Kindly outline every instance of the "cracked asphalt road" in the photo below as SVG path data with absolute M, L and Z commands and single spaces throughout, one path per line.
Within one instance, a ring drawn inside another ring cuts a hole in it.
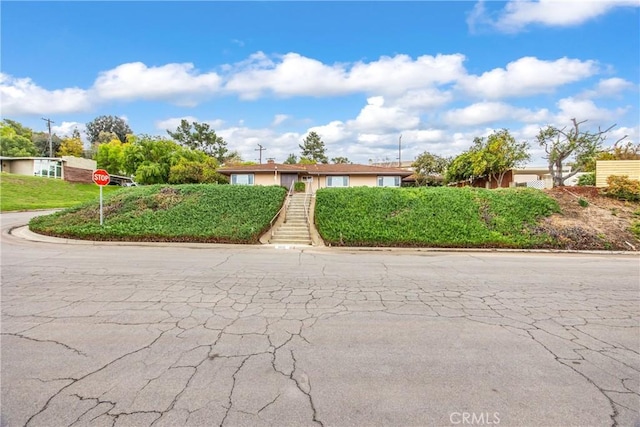
M 1 426 L 229 426 L 246 425 L 305 426 L 442 425 L 487 424 L 538 426 L 631 426 L 639 424 L 640 394 L 640 264 L 637 256 L 455 252 L 353 251 L 330 249 L 276 249 L 272 247 L 181 245 L 56 244 L 27 241 L 8 234 L 8 227 L 24 222 L 30 214 L 2 214 Z

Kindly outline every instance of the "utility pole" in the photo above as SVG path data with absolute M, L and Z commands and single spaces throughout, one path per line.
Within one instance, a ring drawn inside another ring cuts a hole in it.
M 42 118 L 42 120 L 46 121 L 48 126 L 48 132 L 49 152 L 49 157 L 53 157 L 52 148 L 52 140 L 51 127 L 51 123 L 56 123 L 54 122 L 48 118 Z
M 398 159 L 398 167 L 402 167 L 401 158 L 401 145 L 402 133 L 399 138 L 398 148 L 399 152 Z
M 266 149 L 267 148 L 262 148 L 264 147 L 260 144 L 258 144 L 259 148 L 254 150 L 255 151 L 259 151 L 259 163 L 262 164 L 262 151 L 265 151 Z

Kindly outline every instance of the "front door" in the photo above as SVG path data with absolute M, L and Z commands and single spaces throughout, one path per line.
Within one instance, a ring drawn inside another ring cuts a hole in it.
M 281 173 L 280 176 L 281 186 L 285 187 L 288 190 L 291 186 L 292 183 L 297 181 L 298 175 L 297 173 Z

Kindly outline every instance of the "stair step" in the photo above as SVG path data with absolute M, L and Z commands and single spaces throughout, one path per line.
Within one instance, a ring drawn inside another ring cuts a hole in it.
M 311 245 L 312 243 L 308 220 L 308 215 L 310 214 L 311 198 L 304 194 L 297 193 L 291 196 L 289 203 L 286 209 L 285 221 L 274 231 L 268 243 L 277 244 L 304 245 Z
M 299 233 L 305 233 L 305 234 L 309 232 L 309 229 L 306 227 L 281 227 L 274 231 L 276 232 L 285 231 L 286 231 L 290 233 L 292 232 Z
M 297 240 L 287 239 L 283 240 L 271 239 L 270 242 L 272 244 L 290 244 L 307 245 L 311 245 L 312 242 L 309 240 Z
M 310 239 L 310 235 L 308 233 L 304 234 L 294 233 L 275 233 L 272 237 L 272 238 L 276 238 L 299 239 Z

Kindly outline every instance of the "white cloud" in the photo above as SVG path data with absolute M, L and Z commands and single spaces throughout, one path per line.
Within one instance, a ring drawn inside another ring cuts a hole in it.
M 90 110 L 91 104 L 87 91 L 77 88 L 69 88 L 57 90 L 47 90 L 37 85 L 29 78 L 16 78 L 0 72 L 0 97 L 2 101 L 2 115 L 9 115 L 65 114 L 83 112 Z
M 308 129 L 309 132 L 313 131 L 317 133 L 328 146 L 332 145 L 336 145 L 341 142 L 346 142 L 354 137 L 354 133 L 343 121 L 333 121 L 325 125 L 312 127 Z
M 557 87 L 582 80 L 595 74 L 598 70 L 597 64 L 593 61 L 583 61 L 576 59 L 563 58 L 553 61 L 540 60 L 534 57 L 524 57 L 507 64 L 506 68 L 496 68 L 479 76 L 469 75 L 460 79 L 459 86 L 469 94 L 473 96 L 494 99 L 551 92 Z
M 195 105 L 197 99 L 205 95 L 214 93 L 219 90 L 222 78 L 213 72 L 201 74 L 196 71 L 192 63 L 172 63 L 157 67 L 150 67 L 140 62 L 121 64 L 113 69 L 101 72 L 95 82 L 94 87 L 98 95 L 103 99 L 114 99 L 131 100 L 138 99 L 161 100 L 168 100 L 181 105 Z
M 453 94 L 449 91 L 440 91 L 434 88 L 429 88 L 425 89 L 409 90 L 401 97 L 393 100 L 394 104 L 411 110 L 424 111 L 433 110 L 446 104 L 453 100 Z
M 225 86 L 226 90 L 237 94 L 244 99 L 255 99 L 269 92 L 281 97 L 302 96 L 313 96 L 317 97 L 343 95 L 352 93 L 387 94 L 399 96 L 412 89 L 422 89 L 429 85 L 449 83 L 464 75 L 465 71 L 463 66 L 464 56 L 460 54 L 431 56 L 426 55 L 413 59 L 407 55 L 397 55 L 393 57 L 382 57 L 378 60 L 369 63 L 359 62 L 352 64 L 334 64 L 328 65 L 312 58 L 305 57 L 297 53 L 289 53 L 273 59 L 258 51 L 246 61 L 225 68 L 229 73 L 229 79 Z
M 444 84 L 452 82 L 466 74 L 463 64 L 465 58 L 463 54 L 443 55 L 439 54 L 435 56 L 427 55 L 418 56 L 414 61 L 409 55 L 397 55 L 393 57 L 382 57 L 377 61 L 369 63 L 357 63 L 351 68 L 346 85 L 351 89 L 367 93 L 396 94 L 402 94 L 411 89 L 418 89 L 435 84 Z
M 219 119 L 206 121 L 200 121 L 197 117 L 191 116 L 184 116 L 180 117 L 175 117 L 157 121 L 155 123 L 155 127 L 160 130 L 167 131 L 165 130 L 175 131 L 178 126 L 180 125 L 182 120 L 186 120 L 191 123 L 192 122 L 207 123 L 213 130 L 217 130 L 219 128 L 224 125 L 224 121 Z
M 244 99 L 254 99 L 266 92 L 272 92 L 280 96 L 304 96 L 335 95 L 342 92 L 340 81 L 344 80 L 344 71 L 338 66 L 328 66 L 317 60 L 305 57 L 295 53 L 287 53 L 278 64 L 268 60 L 264 54 L 258 53 L 252 57 L 256 62 L 246 63 L 237 68 L 243 68 L 231 76 L 225 87 L 229 91 L 237 93 Z
M 510 0 L 495 20 L 488 16 L 482 0 L 476 4 L 467 21 L 472 31 L 479 26 L 488 25 L 500 31 L 507 32 L 518 32 L 533 24 L 557 27 L 577 26 L 607 13 L 617 7 L 638 7 L 640 3 L 636 0 L 598 0 L 594 1 L 574 0 L 541 0 L 537 1 L 523 0 Z
M 595 103 L 591 100 L 570 97 L 559 100 L 557 103 L 559 110 L 555 117 L 555 121 L 559 127 L 569 124 L 574 117 L 579 121 L 586 120 L 592 123 L 602 123 L 603 126 L 607 125 L 607 122 L 614 120 L 626 112 L 626 108 L 619 108 L 615 110 L 610 110 L 597 107 Z
M 615 78 L 601 79 L 593 89 L 585 91 L 579 95 L 582 98 L 592 98 L 596 97 L 601 98 L 610 97 L 614 98 L 620 96 L 622 92 L 633 89 L 635 85 L 628 81 L 621 78 L 613 77 Z
M 276 114 L 271 124 L 271 126 L 277 126 L 281 124 L 291 117 L 290 116 L 286 114 Z
M 500 102 L 480 102 L 463 108 L 451 110 L 447 112 L 443 115 L 443 119 L 447 124 L 457 126 L 474 126 L 499 122 L 506 120 L 517 120 L 525 122 L 535 122 L 547 120 L 550 116 L 549 111 L 545 109 L 534 111 L 523 108 L 517 108 L 511 105 Z
M 348 126 L 360 131 L 369 132 L 390 130 L 391 129 L 409 129 L 417 127 L 421 121 L 419 117 L 398 106 L 385 106 L 385 102 L 384 97 L 380 96 L 367 98 L 367 104 L 360 112 L 356 119 L 348 122 Z
M 75 122 L 71 121 L 71 122 L 64 121 L 57 125 L 51 125 L 51 132 L 62 138 L 73 136 L 71 135 L 76 128 L 81 134 L 85 132 L 86 125 L 83 123 Z
M 604 96 L 609 95 L 614 95 L 625 90 L 630 89 L 634 87 L 633 83 L 632 83 L 621 78 L 610 78 L 608 79 L 604 79 L 599 82 L 596 89 L 600 95 Z
M 612 146 L 615 142 L 624 137 L 626 137 L 622 142 L 623 144 L 628 141 L 637 144 L 640 142 L 640 126 L 632 127 L 616 127 L 611 130 L 607 136 L 605 143 L 606 146 Z
M 298 154 L 300 150 L 298 146 L 302 140 L 302 134 L 294 132 L 280 133 L 270 128 L 265 128 L 253 129 L 245 127 L 229 127 L 215 132 L 226 140 L 231 150 L 237 150 L 245 161 L 258 161 L 260 152 L 256 151 L 259 143 L 267 150 L 262 153 L 263 162 L 269 158 L 273 158 L 278 162 L 284 162 L 290 153 Z

